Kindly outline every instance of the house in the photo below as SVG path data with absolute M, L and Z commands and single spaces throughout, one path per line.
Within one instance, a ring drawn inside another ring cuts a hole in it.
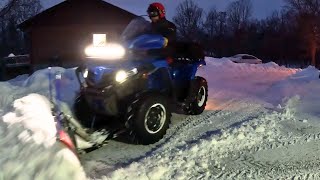
M 80 64 L 84 57 L 84 51 L 85 47 L 92 43 L 92 36 L 96 33 L 102 33 L 107 35 L 107 41 L 116 41 L 126 26 L 136 15 L 115 6 L 102 0 L 67 0 L 46 10 L 20 24 L 18 27 L 25 32 L 27 40 L 30 46 L 30 55 L 31 63 L 36 69 L 48 66 L 49 65 L 61 65 L 65 67 L 68 67 Z

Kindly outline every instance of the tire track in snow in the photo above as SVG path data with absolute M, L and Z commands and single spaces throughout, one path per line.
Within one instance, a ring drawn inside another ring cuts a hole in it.
M 229 179 L 320 179 L 319 167 L 320 163 L 305 161 L 306 162 L 294 163 L 284 163 L 274 164 L 267 166 L 261 166 L 260 167 L 261 163 L 257 163 L 251 162 L 252 167 L 248 168 L 239 167 L 230 169 L 220 169 L 216 170 L 221 172 L 216 175 L 212 175 L 210 179 L 224 179 L 222 180 Z M 246 160 L 249 161 L 251 160 Z
M 320 173 L 318 173 L 320 169 L 320 149 L 314 147 L 320 147 L 320 133 L 314 134 L 307 133 L 297 136 L 285 134 L 280 136 L 275 142 L 264 142 L 252 148 L 246 148 L 241 152 L 234 152 L 235 156 L 230 157 L 223 162 L 233 162 L 225 165 L 226 168 L 221 168 L 215 171 L 221 170 L 221 172 L 213 177 L 217 179 L 241 179 L 245 178 L 262 179 L 277 179 L 281 178 L 288 179 L 320 179 Z M 266 154 L 271 154 L 270 157 L 276 153 L 279 153 L 280 158 L 271 160 L 258 158 Z M 241 172 L 234 173 L 239 170 Z M 301 149 L 296 149 L 300 147 Z M 306 153 L 305 155 L 301 153 Z M 303 157 L 298 158 L 299 156 Z
M 230 128 L 232 125 L 236 126 L 240 125 L 244 121 L 249 120 L 253 117 L 255 117 L 262 113 L 263 113 L 263 109 L 259 106 L 254 106 L 246 101 L 241 101 L 231 100 L 221 106 L 218 111 L 208 111 L 203 113 L 205 114 L 198 116 L 189 116 L 179 124 L 175 125 L 168 130 L 164 141 L 172 141 L 181 142 L 186 141 L 192 139 L 196 139 L 205 135 L 203 134 L 208 134 L 207 136 L 213 135 L 215 131 L 220 131 L 224 129 Z
M 286 136 L 288 137 L 283 136 L 279 137 L 276 142 L 268 143 L 258 146 L 252 149 L 250 149 L 249 153 L 254 153 L 258 151 L 265 150 L 280 148 L 285 147 L 292 145 L 297 145 L 295 144 L 303 145 L 311 141 L 320 140 L 320 133 L 316 134 L 304 134 L 300 136 Z

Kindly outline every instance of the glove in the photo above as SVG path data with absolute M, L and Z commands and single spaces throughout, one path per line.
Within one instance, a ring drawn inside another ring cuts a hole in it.
M 163 46 L 164 48 L 167 47 L 168 43 L 168 40 L 165 36 L 164 38 L 164 42 Z

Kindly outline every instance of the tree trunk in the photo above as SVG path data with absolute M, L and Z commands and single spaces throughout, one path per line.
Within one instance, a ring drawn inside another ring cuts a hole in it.
M 316 66 L 316 55 L 317 49 L 316 44 L 314 41 L 311 46 L 310 52 L 311 54 L 310 53 L 311 57 L 311 64 L 312 66 Z

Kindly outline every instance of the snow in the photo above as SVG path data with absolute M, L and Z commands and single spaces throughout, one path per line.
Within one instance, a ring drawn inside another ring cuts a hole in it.
M 12 53 L 11 53 L 7 56 L 10 57 L 14 57 L 16 56 Z
M 1 152 L 0 165 L 0 179 L 61 179 L 87 179 L 79 160 L 72 152 L 56 142 L 56 126 L 51 111 L 51 105 L 46 97 L 49 97 L 49 82 L 47 74 L 50 71 L 40 70 L 26 80 L 26 76 L 21 76 L 7 82 L 1 82 L 1 92 L 0 97 L 1 105 L 0 138 L 1 138 L 0 145 Z M 50 72 L 54 74 L 62 70 L 61 68 L 56 68 Z M 68 78 L 68 72 L 73 70 L 66 70 L 63 75 Z M 72 89 L 70 85 L 68 91 Z M 52 93 L 55 95 L 55 91 Z
M 173 115 L 172 123 L 164 138 L 157 143 L 148 146 L 128 144 L 118 139 L 110 141 L 108 145 L 97 150 L 80 157 L 83 168 L 79 166 L 79 162 L 72 153 L 58 144 L 54 138 L 55 132 L 53 118 L 50 112 L 50 98 L 49 84 L 58 84 L 62 93 L 61 101 L 52 100 L 61 105 L 62 109 L 71 115 L 71 106 L 79 87 L 74 75 L 74 69 L 53 68 L 40 70 L 29 77 L 21 76 L 9 81 L 0 83 L 0 111 L 2 117 L 0 123 L 0 150 L 2 155 L 0 159 L 0 178 L 9 179 L 21 177 L 33 179 L 37 178 L 42 179 L 53 176 L 57 179 L 77 179 L 84 178 L 83 171 L 91 179 L 243 179 L 297 179 L 302 178 L 320 179 L 320 149 L 320 123 L 319 119 L 320 111 L 320 89 L 319 70 L 313 67 L 309 67 L 305 69 L 291 69 L 272 63 L 255 65 L 249 64 L 235 64 L 227 58 L 218 59 L 214 58 L 206 58 L 207 65 L 199 69 L 198 75 L 203 76 L 207 79 L 209 86 L 209 98 L 206 110 L 202 115 L 197 116 Z M 55 80 L 56 74 L 61 74 L 62 80 Z M 63 155 L 61 160 L 61 152 L 68 153 L 72 156 Z M 56 92 L 53 87 L 52 93 L 55 98 Z M 50 74 L 53 80 L 47 80 Z

